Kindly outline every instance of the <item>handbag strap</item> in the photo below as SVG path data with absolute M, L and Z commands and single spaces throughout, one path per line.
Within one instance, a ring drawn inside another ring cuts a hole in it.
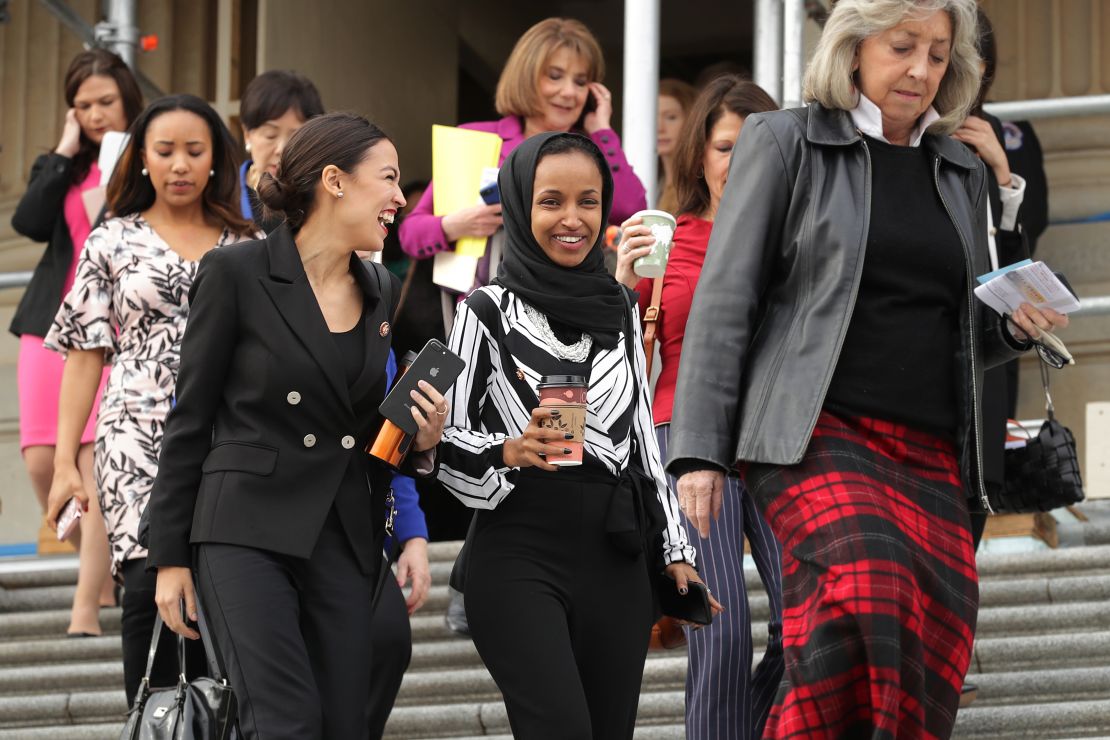
M 197 622 L 207 662 L 210 677 L 218 681 L 225 681 L 226 673 L 220 656 L 210 632 L 199 597 L 194 586 L 194 596 L 198 617 Z M 151 675 L 164 624 L 161 614 L 157 614 L 155 620 L 150 647 L 149 647 L 146 667 L 142 681 L 142 688 L 144 692 L 149 690 Z M 186 682 L 185 638 L 177 634 L 177 653 L 180 684 Z
M 654 353 L 654 346 L 657 334 L 657 324 L 660 317 L 663 282 L 663 278 L 652 279 L 652 290 L 649 305 L 644 315 L 643 322 L 643 338 L 646 363 L 646 375 L 650 380 Z
M 1055 421 L 1054 410 L 1054 406 L 1050 392 L 1049 385 L 1049 376 L 1048 367 L 1044 360 L 1038 357 L 1039 363 L 1039 369 L 1043 388 L 1045 393 L 1046 401 L 1045 409 L 1046 413 L 1046 418 L 1051 421 Z

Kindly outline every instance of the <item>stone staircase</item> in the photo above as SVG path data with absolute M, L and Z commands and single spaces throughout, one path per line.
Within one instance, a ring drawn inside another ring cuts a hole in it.
M 1110 545 L 1008 554 L 981 554 L 982 602 L 971 679 L 980 686 L 979 701 L 959 715 L 956 738 L 1055 738 L 1110 737 Z M 62 740 L 118 737 L 125 709 L 119 641 L 119 609 L 107 609 L 101 615 L 105 637 L 70 640 L 63 638 L 75 576 L 74 558 L 0 562 L 0 740 L 15 738 Z M 437 585 L 423 611 L 412 620 L 414 640 L 413 659 L 387 730 L 388 738 L 510 738 L 509 727 L 499 694 L 470 641 L 456 637 L 444 627 L 443 614 L 448 600 L 446 586 Z M 636 738 L 642 740 L 682 739 L 683 691 L 687 657 L 680 651 L 652 654 L 646 665 Z M 445 584 L 458 542 L 431 545 L 433 584 Z M 769 607 L 754 572 L 747 573 L 754 624 L 765 621 Z

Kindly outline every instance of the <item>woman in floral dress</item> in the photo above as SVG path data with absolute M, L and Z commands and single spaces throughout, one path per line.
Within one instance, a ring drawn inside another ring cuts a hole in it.
M 146 551 L 137 542 L 138 524 L 156 474 L 166 416 L 171 408 L 179 362 L 181 341 L 189 312 L 188 294 L 200 259 L 209 250 L 257 235 L 237 209 L 238 175 L 233 158 L 234 144 L 219 116 L 203 101 L 187 94 L 161 98 L 145 110 L 132 126 L 132 138 L 108 187 L 107 200 L 114 217 L 91 233 L 78 264 L 77 276 L 46 338 L 46 345 L 66 356 L 61 393 L 55 477 L 49 497 L 48 518 L 53 524 L 62 506 L 71 498 L 87 502 L 76 467 L 76 451 L 95 396 L 102 366 L 111 366 L 100 407 L 94 453 L 96 489 L 107 528 L 115 577 L 124 584 L 122 631 L 125 683 L 129 701 L 135 697 L 142 677 L 155 618 L 154 575 L 145 573 Z M 168 660 L 156 664 L 152 685 L 174 684 L 177 666 L 171 649 L 158 651 Z

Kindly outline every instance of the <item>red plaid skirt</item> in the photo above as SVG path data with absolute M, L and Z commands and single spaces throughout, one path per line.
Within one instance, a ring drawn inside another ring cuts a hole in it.
M 948 738 L 952 733 L 963 680 L 970 663 L 978 605 L 978 582 L 967 507 L 952 442 L 896 424 L 872 419 L 842 419 L 822 411 L 804 460 L 795 466 L 747 465 L 744 480 L 783 547 L 785 675 L 766 727 L 764 738 Z

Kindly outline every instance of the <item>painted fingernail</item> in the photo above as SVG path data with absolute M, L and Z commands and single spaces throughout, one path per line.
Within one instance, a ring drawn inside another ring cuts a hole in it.
M 688 593 L 688 589 L 685 587 L 679 587 L 679 592 L 681 595 L 685 595 Z
M 573 433 L 565 433 L 564 438 L 567 440 L 571 440 L 575 437 Z
M 563 447 L 563 454 L 565 455 L 569 455 L 571 452 L 572 451 L 568 448 Z

